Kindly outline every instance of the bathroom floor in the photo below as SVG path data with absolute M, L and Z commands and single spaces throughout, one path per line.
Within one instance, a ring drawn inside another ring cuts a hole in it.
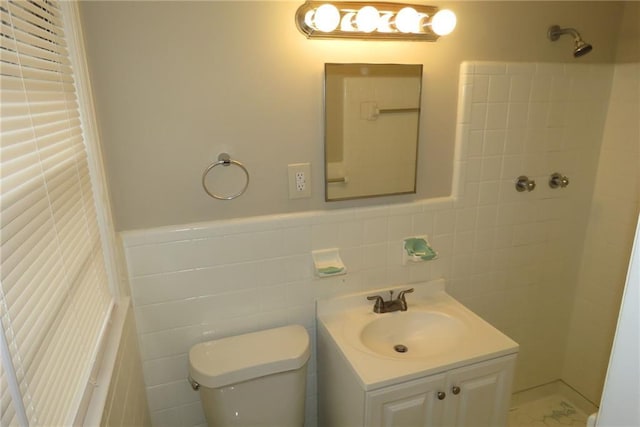
M 511 408 L 509 413 L 508 424 L 509 427 L 535 427 L 576 426 L 585 427 L 588 415 L 584 413 L 564 397 L 560 395 L 552 395 L 539 399 L 522 403 Z

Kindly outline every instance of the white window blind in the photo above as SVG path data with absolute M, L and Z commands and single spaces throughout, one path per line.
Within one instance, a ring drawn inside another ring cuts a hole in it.
M 0 81 L 1 89 L 0 168 L 0 311 L 2 331 L 8 349 L 1 373 L 0 396 L 1 426 L 24 424 L 23 413 L 31 425 L 71 425 L 81 404 L 113 303 L 107 279 L 72 71 L 65 41 L 62 16 L 57 3 L 52 0 L 0 1 Z M 17 382 L 19 390 L 12 388 L 13 379 Z

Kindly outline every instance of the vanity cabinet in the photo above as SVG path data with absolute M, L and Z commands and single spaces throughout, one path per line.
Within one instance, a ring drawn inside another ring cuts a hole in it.
M 511 390 L 518 348 L 516 343 L 444 292 L 441 282 L 415 285 L 411 309 L 405 312 L 378 314 L 372 312 L 368 292 L 318 302 L 317 310 L 318 425 L 324 427 L 506 427 Z M 404 351 L 398 352 L 396 344 L 402 344 Z
M 507 356 L 454 369 L 445 373 L 430 376 L 387 387 L 366 393 L 364 425 L 368 427 L 417 426 L 425 427 L 438 426 L 480 427 L 485 426 L 490 427 L 505 426 L 510 396 L 510 392 L 516 356 Z
M 319 425 L 325 427 L 354 426 L 373 427 L 470 427 L 493 427 L 506 426 L 516 355 L 512 354 L 443 371 L 369 391 L 364 390 L 345 359 L 323 343 L 326 337 L 319 333 Z

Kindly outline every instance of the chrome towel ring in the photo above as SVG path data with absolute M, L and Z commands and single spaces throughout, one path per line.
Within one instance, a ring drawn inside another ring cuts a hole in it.
M 202 177 L 202 186 L 207 194 L 212 197 L 219 200 L 231 200 L 236 198 L 243 194 L 248 187 L 250 179 L 249 173 L 245 166 L 241 162 L 231 159 L 228 153 L 220 153 L 218 157 L 218 161 L 212 163 L 204 170 Z M 238 166 L 244 173 L 246 177 L 246 182 L 242 189 L 237 193 L 227 196 L 219 195 L 212 192 L 206 187 L 206 178 L 209 172 L 214 168 L 221 165 L 225 167 L 232 165 Z

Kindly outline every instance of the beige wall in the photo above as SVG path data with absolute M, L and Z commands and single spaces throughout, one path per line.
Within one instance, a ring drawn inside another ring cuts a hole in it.
M 610 62 L 614 59 L 617 28 L 621 17 L 622 4 L 610 2 L 432 2 L 439 6 L 454 9 L 458 16 L 457 31 L 435 43 L 306 40 L 294 26 L 294 13 L 301 2 L 91 2 L 81 3 L 88 54 L 112 196 L 115 221 L 118 230 L 274 213 L 368 205 L 448 195 L 451 191 L 458 69 L 462 60 L 484 60 L 573 62 L 570 37 L 551 44 L 546 38 L 546 28 L 552 24 L 576 27 L 595 50 L 579 62 Z M 424 76 L 417 195 L 327 204 L 323 200 L 323 106 L 322 95 L 323 68 L 324 62 L 380 62 L 424 64 Z M 201 172 L 222 151 L 227 151 L 246 164 L 251 173 L 251 185 L 245 195 L 231 202 L 214 201 L 200 187 Z M 289 201 L 287 195 L 287 163 L 312 162 L 312 198 Z
M 587 226 L 578 284 L 575 293 L 562 378 L 596 404 L 600 401 L 614 335 L 632 247 L 635 227 L 640 209 L 640 128 L 638 121 L 640 114 L 640 3 L 629 2 L 625 5 L 624 18 L 620 31 L 620 40 L 616 60 L 621 63 L 615 66 L 611 96 L 608 108 L 588 226 Z

